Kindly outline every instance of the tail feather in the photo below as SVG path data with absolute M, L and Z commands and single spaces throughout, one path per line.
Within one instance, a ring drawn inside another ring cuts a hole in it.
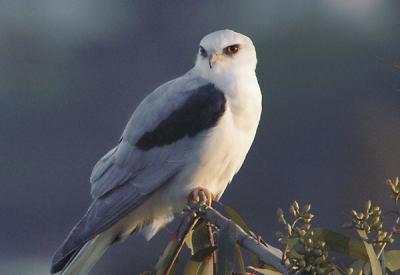
M 88 274 L 91 269 L 95 264 L 103 255 L 116 238 L 114 233 L 111 231 L 106 231 L 99 234 L 92 239 L 87 242 L 79 251 L 72 255 L 68 262 L 62 270 L 61 275 L 84 275 Z

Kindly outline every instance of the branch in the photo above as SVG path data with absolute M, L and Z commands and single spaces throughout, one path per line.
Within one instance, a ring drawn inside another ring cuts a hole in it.
M 273 267 L 277 270 L 283 274 L 288 274 L 287 267 L 281 262 L 282 256 L 282 252 L 278 249 L 274 247 L 267 244 L 264 244 L 249 235 L 241 228 L 229 219 L 225 217 L 213 208 L 202 205 L 191 205 L 190 211 L 195 213 L 212 224 L 213 224 L 219 228 L 221 228 L 229 224 L 233 225 L 235 229 L 236 233 L 236 239 L 238 244 L 242 247 L 252 252 L 258 256 L 264 263 Z
M 176 246 L 168 263 L 163 274 L 166 275 L 170 274 L 170 273 L 175 262 L 184 244 L 186 238 L 189 233 L 193 228 L 199 219 L 199 217 L 194 213 L 189 213 L 179 227 L 178 230 L 176 241 Z

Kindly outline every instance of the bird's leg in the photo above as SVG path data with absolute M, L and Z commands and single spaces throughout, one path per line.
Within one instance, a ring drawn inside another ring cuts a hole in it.
M 193 203 L 203 203 L 210 207 L 214 199 L 214 195 L 207 189 L 202 187 L 198 187 L 192 191 L 189 197 L 189 201 Z

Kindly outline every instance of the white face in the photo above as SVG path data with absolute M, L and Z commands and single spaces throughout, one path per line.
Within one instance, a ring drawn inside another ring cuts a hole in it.
M 195 67 L 206 74 L 235 72 L 244 70 L 254 72 L 255 70 L 257 61 L 255 48 L 252 42 L 248 37 L 230 30 L 220 30 L 207 35 L 200 41 L 199 50 L 196 61 Z

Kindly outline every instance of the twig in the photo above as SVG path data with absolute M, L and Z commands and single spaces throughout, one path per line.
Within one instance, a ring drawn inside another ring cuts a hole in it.
M 214 238 L 212 226 L 210 222 L 207 222 L 207 225 L 209 237 L 209 243 L 211 247 L 214 247 L 215 245 L 215 240 Z M 216 254 L 214 250 L 211 255 L 212 256 L 213 264 L 213 274 L 216 274 Z
M 266 245 L 258 241 L 254 238 L 250 236 L 242 229 L 237 225 L 230 220 L 225 217 L 213 208 L 195 205 L 196 206 L 191 206 L 193 211 L 199 215 L 199 216 L 213 224 L 219 228 L 221 228 L 228 223 L 232 224 L 234 226 L 236 233 L 236 239 L 238 244 L 244 248 L 256 254 L 264 263 L 273 267 L 277 270 L 283 274 L 287 275 L 288 273 L 286 266 L 281 262 L 282 256 L 282 252 L 278 249 L 267 244 Z
M 387 244 L 387 242 L 385 242 L 382 246 L 377 255 L 378 260 L 379 259 L 384 251 L 385 248 Z M 395 234 L 397 233 L 397 230 L 395 226 L 394 226 L 392 230 L 392 232 L 390 232 L 388 237 L 390 238 Z M 396 224 L 398 224 L 400 221 L 400 216 L 396 218 L 395 223 Z
M 177 243 L 173 253 L 163 274 L 165 275 L 169 275 L 174 264 L 184 244 L 186 237 L 193 228 L 199 219 L 200 217 L 194 213 L 189 213 L 185 218 L 184 222 L 180 225 L 177 234 L 176 243 Z
M 288 259 L 287 258 L 288 247 L 287 243 L 284 247 L 284 248 L 281 259 L 281 263 L 284 264 L 286 263 Z

